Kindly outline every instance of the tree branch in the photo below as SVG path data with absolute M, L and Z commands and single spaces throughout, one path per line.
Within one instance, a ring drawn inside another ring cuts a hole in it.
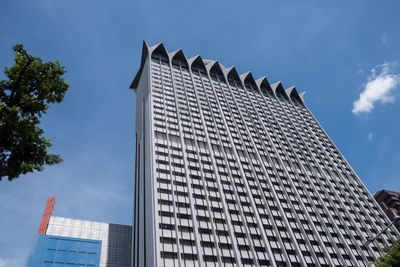
M 30 102 L 40 99 L 37 97 L 33 98 L 32 98 L 28 100 L 21 103 L 20 104 L 21 108 L 23 108 L 23 106 Z
M 26 70 L 28 67 L 33 61 L 33 60 L 26 52 L 26 51 L 21 52 L 28 58 L 28 62 L 27 62 L 18 76 L 15 82 L 14 82 L 12 90 L 7 102 L 7 104 L 8 106 L 13 104 L 15 104 L 11 102 L 16 92 L 18 86 L 22 78 L 22 77 L 26 71 Z

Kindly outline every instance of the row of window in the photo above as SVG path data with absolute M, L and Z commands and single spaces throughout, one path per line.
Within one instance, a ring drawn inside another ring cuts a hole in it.
M 246 207 L 251 209 L 247 212 L 261 211 L 255 207 L 256 197 L 263 198 L 263 190 L 273 190 L 276 195 L 279 189 L 282 193 L 279 198 L 290 199 L 290 205 L 282 204 L 277 214 L 284 214 L 285 225 L 289 224 L 288 215 L 292 212 L 309 215 L 304 222 L 297 217 L 293 221 L 304 232 L 310 219 L 315 223 L 319 218 L 313 214 L 326 212 L 323 207 L 313 211 L 314 206 L 294 208 L 290 193 L 295 192 L 301 196 L 301 201 L 324 199 L 321 195 L 326 194 L 326 202 L 334 200 L 334 193 L 325 189 L 331 182 L 331 177 L 326 178 L 322 174 L 322 183 L 314 177 L 308 183 L 299 164 L 303 165 L 313 159 L 311 155 L 321 152 L 312 152 L 304 155 L 303 162 L 296 162 L 296 151 L 292 151 L 282 132 L 278 132 L 284 125 L 289 128 L 282 120 L 276 119 L 280 127 L 272 126 L 270 131 L 273 136 L 270 141 L 258 136 L 264 129 L 259 125 L 265 123 L 258 120 L 256 115 L 261 112 L 261 107 L 255 111 L 246 112 L 254 105 L 255 98 L 247 99 L 242 91 L 237 92 L 218 82 L 218 77 L 211 83 L 205 77 L 194 75 L 192 81 L 187 71 L 183 69 L 170 73 L 161 71 L 161 78 L 160 88 L 153 97 L 160 102 L 155 103 L 154 110 L 159 113 L 156 145 L 157 152 L 164 153 L 158 160 L 160 173 L 165 172 L 170 174 L 174 171 L 183 175 L 173 178 L 185 176 L 187 171 L 197 171 L 205 183 L 207 178 L 211 185 L 199 184 L 198 195 L 215 193 L 215 197 L 220 195 L 218 189 L 222 186 L 224 190 L 235 198 L 244 197 L 248 206 L 242 204 L 238 210 L 245 220 L 243 232 L 249 231 L 251 225 L 260 222 L 260 215 L 244 216 Z M 215 175 L 213 160 L 218 161 L 215 155 L 219 155 L 222 159 L 217 172 L 218 176 L 226 174 L 235 183 L 229 182 L 219 185 Z M 244 159 L 238 166 L 234 158 L 229 162 L 227 149 L 230 145 L 233 158 L 242 153 Z M 333 203 L 334 208 L 342 216 L 346 215 L 340 210 L 344 199 Z M 293 182 L 298 176 L 302 182 L 296 184 L 287 180 L 287 169 L 295 175 L 289 179 Z M 212 156 L 203 161 L 198 158 L 199 150 Z M 308 169 L 316 168 L 327 159 L 321 158 L 320 162 L 309 164 Z M 173 118 L 173 114 L 162 114 L 168 107 L 180 116 Z M 340 217 L 332 212 L 335 224 L 341 226 Z M 274 170 L 272 174 L 264 172 L 266 166 Z M 311 134 L 307 133 L 300 138 L 312 139 Z M 271 179 L 272 183 L 265 183 L 261 187 L 261 181 Z M 321 251 L 318 245 L 314 250 L 315 255 Z M 210 140 L 212 150 L 208 150 L 207 139 Z M 187 193 L 182 187 L 175 192 Z M 258 161 L 271 158 L 271 163 Z M 193 192 L 197 188 L 187 181 L 186 186 L 191 184 Z M 271 213 L 265 212 L 269 219 L 273 219 Z M 199 148 L 200 141 L 204 143 L 204 149 Z M 194 157 L 183 156 L 194 152 Z M 342 228 L 345 239 L 349 236 Z M 294 125 L 295 129 L 301 129 L 301 125 Z M 171 80 L 173 74 L 174 84 L 168 84 Z M 230 97 L 226 97 L 229 91 L 233 92 Z M 237 99 L 246 99 L 239 104 Z M 179 160 L 170 156 L 179 155 Z M 270 121 L 271 117 L 266 117 L 265 121 Z M 313 232 L 308 238 L 312 241 Z M 189 170 L 184 171 L 184 164 Z M 279 169 L 286 170 L 279 174 Z M 244 110 L 247 117 L 243 119 Z M 180 138 L 182 132 L 186 137 Z M 202 207 L 208 207 L 206 202 Z M 258 205 L 263 206 L 262 200 Z M 311 182 L 313 186 L 306 186 Z M 162 82 L 167 82 L 165 87 Z M 208 201 L 208 197 L 202 199 Z M 191 195 L 185 194 L 187 198 Z

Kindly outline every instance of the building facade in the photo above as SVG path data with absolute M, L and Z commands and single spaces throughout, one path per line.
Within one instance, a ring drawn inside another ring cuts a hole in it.
M 71 266 L 84 266 L 99 267 L 102 241 L 98 240 L 94 240 L 78 238 L 56 236 L 39 234 L 36 238 L 34 247 L 27 263 L 27 267 L 38 267 Z
M 131 267 L 132 239 L 132 226 L 85 220 L 76 219 L 54 216 L 55 202 L 55 197 L 51 197 L 47 201 L 37 236 L 34 242 L 33 248 L 27 260 L 27 267 L 72 266 L 70 265 L 101 267 Z
M 391 221 L 392 220 L 397 216 L 400 216 L 400 193 L 398 192 L 391 191 L 387 190 L 380 190 L 374 194 L 374 197 Z M 396 224 L 398 230 L 400 230 L 400 222 Z
M 365 241 L 383 229 L 389 222 L 387 217 L 304 103 L 304 94 L 299 94 L 294 86 L 285 90 L 280 82 L 270 85 L 265 77 L 255 80 L 250 72 L 239 75 L 234 67 L 226 68 L 215 60 L 204 60 L 199 56 L 187 59 L 181 50 L 168 53 L 163 44 L 150 47 L 144 42 L 140 68 L 131 85 L 136 94 L 136 134 L 133 257 L 133 266 L 187 267 L 196 266 L 367 266 L 378 257 L 380 248 L 388 243 L 388 238 L 399 233 L 394 227 L 368 246 L 362 246 Z

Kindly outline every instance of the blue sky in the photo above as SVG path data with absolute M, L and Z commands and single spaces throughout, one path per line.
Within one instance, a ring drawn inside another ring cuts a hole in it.
M 71 85 L 64 102 L 51 107 L 41 123 L 48 137 L 52 139 L 52 152 L 63 155 L 64 163 L 46 168 L 43 172 L 26 175 L 12 182 L 0 181 L 0 266 L 22 266 L 29 251 L 38 228 L 46 199 L 54 194 L 59 198 L 55 214 L 60 216 L 127 224 L 132 224 L 135 94 L 128 88 L 139 66 L 143 39 L 152 45 L 162 41 L 170 52 L 182 48 L 188 58 L 198 54 L 205 58 L 216 59 L 226 66 L 235 65 L 239 73 L 251 71 L 256 78 L 266 75 L 270 82 L 282 81 L 285 88 L 295 85 L 300 92 L 306 91 L 306 103 L 365 184 L 372 193 L 384 188 L 400 191 L 400 118 L 400 92 L 399 88 L 400 62 L 400 30 L 399 1 L 207 1 L 46 0 L 2 0 L 0 4 L 0 69 L 13 64 L 12 45 L 22 43 L 29 52 L 46 60 L 59 59 L 69 72 L 64 77 Z

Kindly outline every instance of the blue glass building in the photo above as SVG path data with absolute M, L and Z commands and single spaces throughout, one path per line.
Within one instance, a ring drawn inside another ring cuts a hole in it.
M 99 267 L 100 263 L 100 257 L 102 241 L 98 240 L 91 240 L 87 239 L 66 237 L 47 235 L 41 235 L 39 234 L 35 243 L 35 245 L 29 258 L 27 263 L 27 267 L 39 267 L 62 266 L 84 266 Z

